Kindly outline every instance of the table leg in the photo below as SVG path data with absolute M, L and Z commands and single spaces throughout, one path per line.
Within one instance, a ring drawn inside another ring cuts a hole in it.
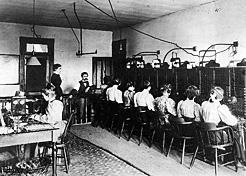
M 57 153 L 57 149 L 55 143 L 53 143 L 52 155 L 52 159 L 53 163 L 52 164 L 52 174 L 53 176 L 57 176 L 57 164 L 56 164 L 57 162 L 57 158 L 56 157 Z

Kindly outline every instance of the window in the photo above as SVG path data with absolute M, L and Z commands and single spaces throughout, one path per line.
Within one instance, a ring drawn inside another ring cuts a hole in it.
M 48 53 L 48 45 L 46 44 L 33 44 L 27 43 L 26 48 L 26 52 L 32 52 L 34 49 L 34 52 L 44 53 Z
M 18 84 L 19 82 L 19 55 L 11 55 L 3 54 L 1 55 L 0 56 L 0 84 Z

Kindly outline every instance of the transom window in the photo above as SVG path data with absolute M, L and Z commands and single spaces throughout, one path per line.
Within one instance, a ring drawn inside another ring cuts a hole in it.
M 34 49 L 34 52 L 44 53 L 48 53 L 48 45 L 44 44 L 33 44 L 27 43 L 26 48 L 26 52 L 33 52 Z

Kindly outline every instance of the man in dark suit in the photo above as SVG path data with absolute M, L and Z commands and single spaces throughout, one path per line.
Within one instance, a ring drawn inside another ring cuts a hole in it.
M 83 121 L 81 122 L 86 122 L 86 113 L 85 115 L 86 111 L 87 99 L 88 92 L 90 88 L 88 78 L 88 73 L 86 72 L 82 72 L 81 74 L 81 78 L 82 78 L 79 82 L 80 86 L 78 92 L 79 103 L 80 119 L 78 119 Z

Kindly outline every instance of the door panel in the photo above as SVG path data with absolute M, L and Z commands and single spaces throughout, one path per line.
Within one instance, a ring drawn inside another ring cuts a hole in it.
M 44 88 L 45 88 L 46 84 L 46 73 L 47 61 L 47 57 L 43 56 L 42 57 L 38 57 L 38 59 L 41 64 L 42 65 L 26 65 L 26 91 L 29 92 L 37 92 Z

